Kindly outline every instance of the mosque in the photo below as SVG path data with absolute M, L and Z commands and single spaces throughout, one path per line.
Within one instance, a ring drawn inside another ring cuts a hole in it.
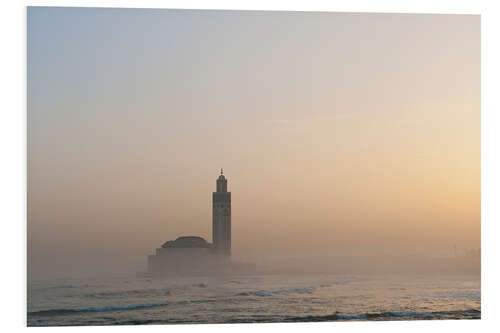
M 156 254 L 148 256 L 148 267 L 145 276 L 200 275 L 208 275 L 224 273 L 247 274 L 255 271 L 255 264 L 236 262 L 231 261 L 231 192 L 227 192 L 227 180 L 221 168 L 221 173 L 216 182 L 216 191 L 212 195 L 212 243 L 209 243 L 201 237 L 195 236 L 181 236 L 176 239 L 165 242 L 161 247 L 156 249 Z

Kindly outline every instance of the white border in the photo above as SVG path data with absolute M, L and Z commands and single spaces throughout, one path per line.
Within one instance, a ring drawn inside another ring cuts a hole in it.
M 496 254 L 500 252 L 497 238 L 500 234 L 499 194 L 500 150 L 499 106 L 498 99 L 500 84 L 499 58 L 500 20 L 497 1 L 424 0 L 414 1 L 409 0 L 345 1 L 340 2 L 307 0 L 297 1 L 258 0 L 232 1 L 181 1 L 153 0 L 85 1 L 4 1 L 0 11 L 1 74 L 0 145 L 0 211 L 3 230 L 1 243 L 3 293 L 0 303 L 1 327 L 8 331 L 26 329 L 26 190 L 26 15 L 25 6 L 62 6 L 160 8 L 202 8 L 225 9 L 277 10 L 357 12 L 481 14 L 482 20 L 482 317 L 481 321 L 444 321 L 332 323 L 206 325 L 191 325 L 124 327 L 60 328 L 56 330 L 103 331 L 168 331 L 180 332 L 204 330 L 209 332 L 237 330 L 244 332 L 280 330 L 296 332 L 310 330 L 325 332 L 335 330 L 346 332 L 360 332 L 368 330 L 378 332 L 419 332 L 423 330 L 463 332 L 478 331 L 494 331 L 499 325 L 498 305 L 500 276 Z M 35 328 L 43 331 L 52 330 L 56 328 Z

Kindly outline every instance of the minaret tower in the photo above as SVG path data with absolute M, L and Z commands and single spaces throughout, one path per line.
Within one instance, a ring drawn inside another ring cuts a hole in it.
M 223 169 L 221 169 L 221 173 L 216 182 L 216 192 L 213 192 L 213 224 L 212 228 L 213 236 L 213 245 L 217 254 L 230 258 L 231 252 L 231 193 L 227 191 L 227 181 L 223 173 Z

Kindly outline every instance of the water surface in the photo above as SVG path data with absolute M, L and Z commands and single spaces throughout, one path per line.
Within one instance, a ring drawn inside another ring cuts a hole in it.
M 433 275 L 404 276 L 400 275 L 380 276 L 300 275 L 262 275 L 256 276 L 196 277 L 152 279 L 148 278 L 120 277 L 101 279 L 74 279 L 43 281 L 30 281 L 28 285 L 28 326 L 95 325 L 120 325 L 186 323 L 288 322 L 315 321 L 398 320 L 440 319 L 480 319 L 480 276 Z

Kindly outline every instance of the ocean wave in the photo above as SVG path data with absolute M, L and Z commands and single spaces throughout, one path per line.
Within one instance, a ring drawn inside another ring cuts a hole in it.
M 47 286 L 49 287 L 33 288 L 36 289 L 43 290 L 43 289 L 47 290 L 60 289 L 74 289 L 82 287 L 79 285 L 67 284 L 63 284 L 65 285 Z
M 431 298 L 441 299 L 445 298 L 458 299 L 471 299 L 469 300 L 480 299 L 481 295 L 479 289 L 478 291 L 464 292 L 440 292 L 433 294 L 426 293 L 424 294 L 419 294 L 416 296 Z
M 366 314 L 359 314 L 357 315 L 335 315 L 339 318 L 338 319 L 348 320 L 357 319 L 365 319 L 367 318 Z
M 63 285 L 47 286 L 35 286 L 31 288 L 34 290 L 49 290 L 68 289 L 75 289 L 90 288 L 102 286 L 103 285 L 83 284 L 61 284 Z
M 259 291 L 255 291 L 249 292 L 250 295 L 261 296 L 271 296 L 272 294 L 273 293 L 263 290 L 257 290 Z
M 305 294 L 305 293 L 309 294 L 313 293 L 316 289 L 315 287 L 307 287 L 303 288 L 295 288 L 285 289 L 269 290 L 271 291 L 265 290 L 261 290 L 242 292 L 236 294 L 236 296 L 256 296 L 263 297 L 275 295 L 286 294 Z
M 168 304 L 168 302 L 159 302 L 157 303 L 138 304 L 128 305 L 115 306 L 93 307 L 82 308 L 62 309 L 54 309 L 34 311 L 28 311 L 28 316 L 48 316 L 63 315 L 79 313 L 84 312 L 95 312 L 114 311 L 133 310 L 146 308 L 150 308 L 164 306 Z
M 136 289 L 132 290 L 123 290 L 115 291 L 97 292 L 85 294 L 85 297 L 96 298 L 104 298 L 120 296 L 143 296 L 153 294 L 156 296 L 167 296 L 172 295 L 170 291 L 166 289 Z
M 315 287 L 306 287 L 302 288 L 298 288 L 284 289 L 273 291 L 274 294 L 296 294 L 294 293 L 303 294 L 309 294 L 313 293 L 316 289 Z
M 350 282 L 348 281 L 338 281 L 336 282 L 332 282 L 320 284 L 321 289 L 322 288 L 334 286 L 339 285 L 344 285 Z
M 375 320 L 380 319 L 391 320 L 391 318 L 410 318 L 433 319 L 480 319 L 481 315 L 481 311 L 476 309 L 467 309 L 469 310 L 457 311 L 447 311 L 425 312 L 385 312 L 375 313 L 353 314 L 343 314 L 337 313 L 326 315 L 322 315 L 318 316 L 310 315 L 286 318 L 285 321 L 299 322 L 304 321 L 325 321 L 348 320 Z

